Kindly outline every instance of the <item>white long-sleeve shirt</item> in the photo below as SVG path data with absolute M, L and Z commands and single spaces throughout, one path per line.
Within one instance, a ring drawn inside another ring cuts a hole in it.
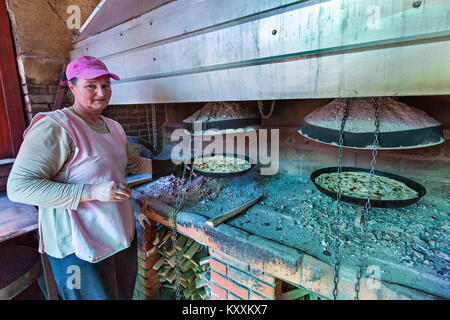
M 70 223 L 67 212 L 69 210 L 76 210 L 79 204 L 84 184 L 69 184 L 60 182 L 65 180 L 66 169 L 75 155 L 75 144 L 65 130 L 54 120 L 50 117 L 44 117 L 33 125 L 25 137 L 8 179 L 7 192 L 10 201 L 19 202 L 39 206 L 39 215 L 40 223 L 47 232 L 45 252 L 54 257 L 60 258 L 73 253 L 70 234 Z M 132 150 L 128 142 L 126 146 L 128 160 L 126 170 L 127 172 L 139 174 L 146 173 L 151 173 L 151 160 L 137 156 Z M 91 128 L 100 134 L 109 132 L 107 126 L 99 129 Z

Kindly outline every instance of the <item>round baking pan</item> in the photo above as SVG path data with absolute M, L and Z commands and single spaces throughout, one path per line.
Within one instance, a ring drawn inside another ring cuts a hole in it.
M 201 132 L 211 129 L 221 130 L 232 129 L 238 129 L 250 127 L 261 127 L 261 118 L 243 118 L 241 119 L 232 119 L 210 120 L 202 122 Z M 183 121 L 184 128 L 194 134 L 194 121 Z
M 418 196 L 414 198 L 402 200 L 381 200 L 371 199 L 370 203 L 372 207 L 389 208 L 397 208 L 407 206 L 415 203 L 426 194 L 426 189 L 422 185 L 407 178 L 381 171 L 374 171 L 374 175 L 385 177 L 398 181 L 403 183 L 418 193 Z M 315 179 L 322 174 L 338 172 L 338 167 L 327 167 L 314 171 L 310 177 L 312 181 L 319 191 L 337 200 L 337 193 L 324 188 L 319 185 L 315 182 Z M 367 203 L 367 198 L 361 198 L 353 197 L 341 194 L 341 200 L 345 202 L 363 206 Z M 342 172 L 363 172 L 370 173 L 369 169 L 350 167 L 342 167 Z
M 204 171 L 197 169 L 196 168 L 193 164 L 195 159 L 193 158 L 192 157 L 191 162 L 190 167 L 194 169 L 194 172 L 204 176 L 216 178 L 226 178 L 244 175 L 245 174 L 252 170 L 255 165 L 250 162 L 250 158 L 247 156 L 244 157 L 235 155 L 225 155 L 223 156 L 244 159 L 250 163 L 250 168 L 241 171 L 235 172 L 226 173 L 222 172 L 212 172 Z M 214 154 L 210 156 L 213 158 Z

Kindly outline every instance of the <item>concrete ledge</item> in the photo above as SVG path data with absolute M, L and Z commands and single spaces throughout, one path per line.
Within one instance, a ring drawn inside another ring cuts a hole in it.
M 274 277 L 303 288 L 327 299 L 333 299 L 334 277 L 334 268 L 329 264 L 296 249 L 249 233 L 225 224 L 214 227 L 206 225 L 207 218 L 195 213 L 181 212 L 177 215 L 177 230 L 181 233 L 204 245 L 238 260 L 243 261 L 251 267 L 262 271 Z M 412 288 L 375 279 L 363 277 L 360 282 L 360 290 L 359 299 L 377 300 L 404 299 L 442 299 L 446 297 L 440 297 Z M 172 227 L 172 220 L 173 208 L 165 204 L 153 200 L 149 201 L 141 199 L 144 203 L 142 208 L 146 208 L 146 213 L 149 218 L 166 226 Z M 341 265 L 339 271 L 338 294 L 337 299 L 353 299 L 355 295 L 356 272 L 345 265 Z
M 253 268 L 261 270 L 280 279 L 284 279 L 293 283 L 300 283 L 301 276 L 300 271 L 300 263 L 303 254 L 297 250 L 251 234 L 225 224 L 214 227 L 206 225 L 207 218 L 197 214 L 185 212 L 180 212 L 177 217 L 177 230 L 181 233 L 209 247 L 245 262 Z M 147 215 L 150 219 L 172 228 L 172 221 L 171 217 L 173 210 L 170 206 L 154 201 L 147 201 L 145 205 Z

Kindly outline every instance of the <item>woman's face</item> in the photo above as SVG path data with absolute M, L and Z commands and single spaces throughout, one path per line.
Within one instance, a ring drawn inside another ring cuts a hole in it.
M 107 107 L 111 97 L 112 92 L 111 89 L 110 79 L 109 75 L 105 75 L 94 79 L 84 79 L 78 78 L 75 87 L 72 83 L 68 83 L 69 87 L 73 94 L 75 98 L 75 104 L 83 109 L 83 110 L 91 112 L 100 112 Z

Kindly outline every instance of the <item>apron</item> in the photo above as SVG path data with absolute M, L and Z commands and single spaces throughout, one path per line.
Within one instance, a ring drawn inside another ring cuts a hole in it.
M 126 136 L 121 126 L 116 121 L 102 116 L 111 133 L 107 134 L 101 134 L 94 131 L 78 116 L 66 108 L 37 114 L 24 134 L 25 135 L 35 122 L 45 116 L 51 117 L 68 133 L 76 146 L 74 158 L 67 168 L 64 183 L 73 184 L 96 184 L 111 181 L 125 183 L 125 169 L 127 164 L 126 143 Z M 69 215 L 73 252 L 81 259 L 91 262 L 96 262 L 104 259 L 119 251 L 129 247 L 134 236 L 135 228 L 135 219 L 129 200 L 118 202 L 110 202 L 92 201 L 79 203 L 77 210 L 67 210 Z M 43 242 L 40 249 L 45 253 L 45 247 Z

